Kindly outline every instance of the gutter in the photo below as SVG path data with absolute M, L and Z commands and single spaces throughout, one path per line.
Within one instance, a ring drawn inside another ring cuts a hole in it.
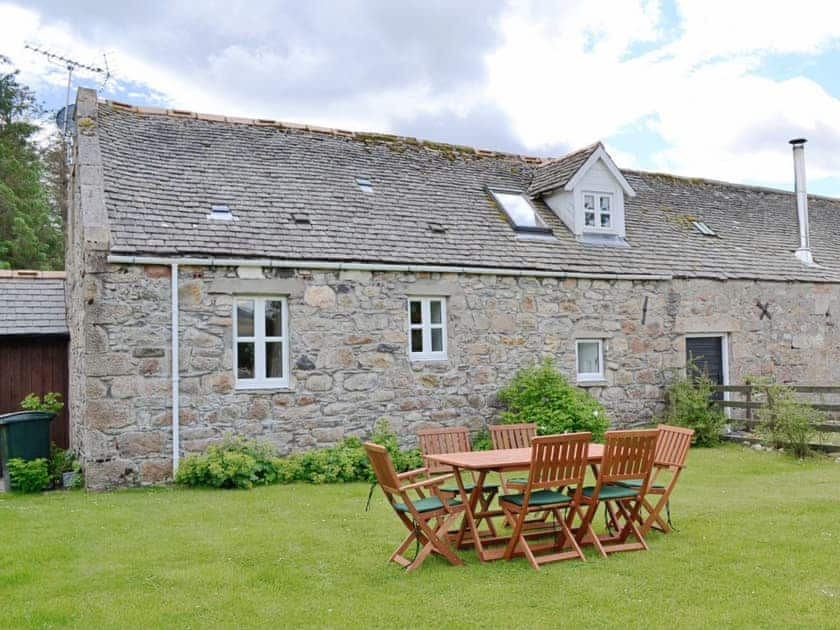
M 448 273 L 526 277 L 541 277 L 604 280 L 656 281 L 671 281 L 674 276 L 670 274 L 625 274 L 547 271 L 481 267 L 412 264 L 358 263 L 306 260 L 289 260 L 209 257 L 203 258 L 119 255 L 107 255 L 107 262 L 114 264 L 159 265 L 180 265 L 218 267 L 249 267 L 318 269 L 344 271 L 382 271 Z

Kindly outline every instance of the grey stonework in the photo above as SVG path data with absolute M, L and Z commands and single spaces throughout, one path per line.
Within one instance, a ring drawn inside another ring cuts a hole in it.
M 367 436 L 378 418 L 387 418 L 406 444 L 412 442 L 417 429 L 427 426 L 467 425 L 475 431 L 498 416 L 494 395 L 522 367 L 549 355 L 569 378 L 574 380 L 575 338 L 602 337 L 605 341 L 606 382 L 589 390 L 605 404 L 614 427 L 650 423 L 662 409 L 663 387 L 670 371 L 684 366 L 686 333 L 728 333 L 731 381 L 740 383 L 748 373 L 810 384 L 836 383 L 840 372 L 840 344 L 833 313 L 840 313 L 840 289 L 837 285 L 744 281 L 684 280 L 643 282 L 387 272 L 264 271 L 266 286 L 277 286 L 276 279 L 296 280 L 288 296 L 291 381 L 289 390 L 234 391 L 231 312 L 238 283 L 252 293 L 260 280 L 238 280 L 235 268 L 181 268 L 179 276 L 182 451 L 199 451 L 229 433 L 271 441 L 284 453 L 334 443 L 349 435 Z M 170 277 L 168 267 L 100 264 L 88 268 L 83 282 L 85 299 L 75 305 L 85 349 L 74 348 L 73 413 L 75 443 L 85 460 L 89 487 L 164 481 L 171 473 Z M 416 294 L 415 286 L 447 295 L 449 360 L 441 362 L 410 363 L 407 352 L 407 296 Z M 756 302 L 768 303 L 772 319 L 762 318 Z

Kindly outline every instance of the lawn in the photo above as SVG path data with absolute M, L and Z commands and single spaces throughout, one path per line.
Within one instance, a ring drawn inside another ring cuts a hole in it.
M 618 554 L 604 560 L 588 552 L 586 563 L 571 561 L 547 565 L 536 573 L 523 559 L 481 565 L 468 550 L 460 552 L 468 565 L 454 568 L 434 556 L 410 576 L 385 560 L 404 533 L 378 489 L 369 512 L 364 512 L 367 484 L 274 486 L 247 491 L 212 491 L 157 488 L 94 494 L 71 492 L 29 497 L 0 495 L 0 601 L 3 627 L 296 627 L 406 627 L 523 626 L 556 625 L 634 627 L 747 627 L 834 626 L 840 614 L 840 466 L 827 458 L 798 462 L 782 455 L 729 446 L 711 450 L 693 450 L 671 505 L 677 533 L 649 535 L 650 551 Z

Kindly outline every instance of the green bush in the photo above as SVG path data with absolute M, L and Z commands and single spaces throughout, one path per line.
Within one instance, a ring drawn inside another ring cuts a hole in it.
M 50 443 L 50 458 L 48 462 L 48 467 L 50 479 L 54 486 L 59 486 L 62 481 L 62 474 L 68 472 L 80 472 L 81 467 L 73 451 L 59 448 L 55 443 Z
M 337 445 L 294 454 L 280 459 L 272 446 L 228 437 L 221 445 L 209 447 L 203 455 L 191 455 L 184 460 L 179 468 L 175 481 L 181 485 L 223 488 L 248 488 L 258 485 L 302 481 L 317 484 L 373 480 L 373 475 L 361 439 L 350 436 Z M 387 421 L 382 420 L 376 425 L 371 441 L 385 446 L 391 455 L 396 469 L 401 471 L 422 467 L 422 459 L 418 449 L 400 450 L 396 435 L 388 429 Z
M 825 421 L 825 414 L 809 405 L 797 400 L 794 390 L 782 384 L 767 384 L 760 389 L 761 393 L 759 399 L 763 398 L 764 405 L 757 410 L 756 415 L 759 422 L 758 431 L 764 441 L 777 448 L 783 448 L 790 451 L 797 457 L 802 458 L 809 454 L 811 441 L 816 435 L 814 424 Z
M 176 483 L 189 486 L 201 486 L 221 488 L 250 488 L 254 486 L 275 483 L 278 479 L 280 463 L 272 446 L 254 441 L 228 437 L 219 445 L 210 446 L 204 454 L 187 456 L 179 467 L 175 479 Z
M 9 459 L 8 468 L 12 490 L 24 493 L 34 493 L 42 491 L 49 486 L 50 478 L 48 467 L 48 461 L 44 458 L 40 458 L 28 461 L 18 458 Z
M 555 368 L 552 359 L 546 359 L 542 362 L 519 371 L 511 382 L 499 392 L 498 398 L 506 407 L 500 419 L 503 424 L 510 424 L 532 422 L 538 424 L 538 434 L 543 435 L 572 432 L 591 431 L 595 440 L 601 440 L 609 424 L 603 406 L 585 390 L 571 385 Z
M 43 398 L 31 392 L 20 404 L 22 409 L 30 411 L 43 411 L 47 412 L 58 413 L 64 408 L 64 404 L 61 400 L 61 394 L 56 392 L 51 392 L 44 394 Z
M 723 412 L 713 401 L 713 387 L 716 385 L 705 373 L 695 370 L 689 365 L 686 371 L 694 376 L 681 376 L 666 389 L 666 412 L 663 421 L 668 424 L 694 429 L 693 443 L 698 446 L 714 446 L 720 443 L 720 435 L 726 420 Z
M 490 450 L 493 448 L 492 441 L 488 428 L 484 428 L 473 437 L 471 445 L 474 451 Z

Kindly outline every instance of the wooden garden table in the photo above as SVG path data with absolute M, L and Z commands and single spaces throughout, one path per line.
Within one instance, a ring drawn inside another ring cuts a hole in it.
M 481 537 L 476 524 L 477 520 L 503 514 L 500 510 L 488 512 L 478 512 L 476 508 L 484 486 L 485 480 L 489 472 L 505 472 L 530 469 L 531 448 L 508 449 L 464 452 L 432 455 L 426 455 L 427 459 L 434 460 L 452 467 L 455 472 L 455 476 L 462 498 L 469 505 L 458 538 L 459 546 L 472 543 L 480 560 L 485 561 L 501 559 L 505 548 L 487 549 L 484 545 L 504 543 L 510 536 Z M 596 467 L 601 463 L 604 448 L 602 444 L 590 443 L 588 450 L 588 461 L 591 466 Z M 465 492 L 461 471 L 475 471 L 477 475 L 472 493 Z M 467 532 L 471 537 L 468 542 L 463 539 Z

